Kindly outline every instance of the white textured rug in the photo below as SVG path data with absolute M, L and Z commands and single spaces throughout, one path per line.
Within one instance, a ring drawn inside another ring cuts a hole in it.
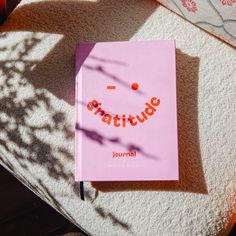
M 24 0 L 0 30 L 0 120 L 0 163 L 17 176 L 22 182 L 69 219 L 93 235 L 224 235 L 236 212 L 236 51 L 167 10 L 157 5 L 155 1 L 120 0 L 80 1 L 36 1 Z M 177 51 L 178 116 L 179 132 L 180 182 L 89 183 L 85 184 L 86 201 L 82 202 L 79 197 L 78 186 L 73 182 L 74 162 L 73 158 L 74 96 L 74 53 L 75 43 L 80 41 L 146 40 L 151 39 L 176 39 Z

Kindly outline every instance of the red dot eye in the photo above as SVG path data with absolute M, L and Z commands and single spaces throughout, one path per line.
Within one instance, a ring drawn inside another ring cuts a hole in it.
M 131 86 L 132 89 L 134 90 L 138 90 L 139 86 L 139 84 L 137 83 L 133 83 Z

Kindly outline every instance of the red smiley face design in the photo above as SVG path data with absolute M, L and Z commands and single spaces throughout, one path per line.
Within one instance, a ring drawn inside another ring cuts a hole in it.
M 101 117 L 102 115 L 102 122 L 107 123 L 105 124 L 109 125 L 113 124 L 116 127 L 126 127 L 127 124 L 130 124 L 131 126 L 135 126 L 139 123 L 142 123 L 149 119 L 147 118 L 151 116 L 157 111 L 155 107 L 159 106 L 161 100 L 155 97 L 151 97 L 149 104 L 148 102 L 145 103 L 146 107 L 143 112 L 139 115 L 134 116 L 130 114 L 129 113 L 128 119 L 124 113 L 120 116 L 117 114 L 113 116 L 110 114 L 105 112 L 101 107 L 102 103 L 96 100 L 93 100 L 87 104 L 87 108 L 90 112 L 94 111 L 93 114 L 96 115 L 100 114 Z M 138 91 L 139 87 L 138 83 L 134 82 L 130 86 L 132 90 L 137 91 Z M 110 85 L 106 87 L 109 90 L 115 90 L 117 86 Z

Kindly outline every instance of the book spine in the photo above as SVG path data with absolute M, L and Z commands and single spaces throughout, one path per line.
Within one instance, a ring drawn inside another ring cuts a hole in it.
M 75 118 L 76 122 L 75 139 L 75 181 L 79 181 L 78 182 L 82 181 L 82 132 L 79 130 L 82 125 L 82 66 L 80 69 L 76 66 L 76 83 L 75 90 L 76 88 L 75 95 L 76 100 L 75 103 Z M 78 46 L 77 44 L 76 53 L 78 56 Z

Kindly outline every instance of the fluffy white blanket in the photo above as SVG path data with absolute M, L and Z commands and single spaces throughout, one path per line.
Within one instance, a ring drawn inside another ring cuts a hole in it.
M 43 1 L 23 0 L 19 6 L 0 30 L 0 109 L 0 163 L 5 167 L 34 192 L 73 222 L 93 235 L 222 235 L 227 232 L 227 228 L 236 212 L 236 94 L 236 51 L 162 7 L 154 1 L 146 0 L 109 0 L 79 1 L 75 0 Z M 74 123 L 74 55 L 75 43 L 80 41 L 147 40 L 152 39 L 175 39 L 177 46 L 178 121 L 179 131 L 180 182 L 89 183 L 85 185 L 86 202 L 82 202 L 79 197 L 78 185 L 74 183 L 74 161 L 73 157 L 74 141 L 73 133 Z

